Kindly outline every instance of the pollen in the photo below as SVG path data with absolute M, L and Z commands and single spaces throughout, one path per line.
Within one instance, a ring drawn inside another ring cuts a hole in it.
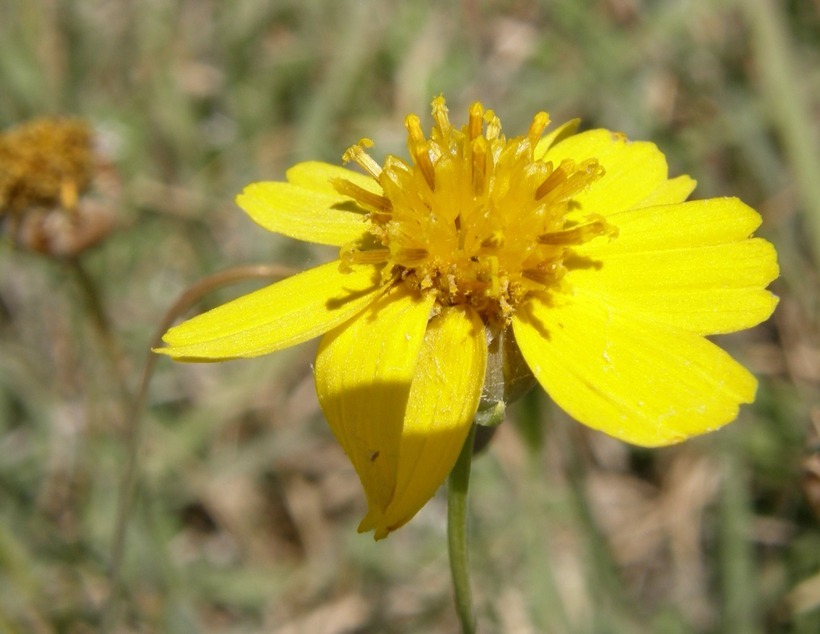
M 381 196 L 341 179 L 332 183 L 339 192 L 354 199 L 368 214 L 371 238 L 366 243 L 345 245 L 340 252 L 343 265 L 384 262 L 383 276 L 407 284 L 420 293 L 432 293 L 439 307 L 466 304 L 477 310 L 488 325 L 506 326 L 519 303 L 532 292 L 548 292 L 559 284 L 566 270 L 565 263 L 574 247 L 600 237 L 615 238 L 618 230 L 597 213 L 583 218 L 573 213 L 573 198 L 590 187 L 605 174 L 603 168 L 594 156 L 578 162 L 565 159 L 558 165 L 535 158 L 534 149 L 551 121 L 545 111 L 536 114 L 525 135 L 506 139 L 497 116 L 476 102 L 469 109 L 467 124 L 458 129 L 451 123 L 444 99 L 438 96 L 432 103 L 433 129 L 427 138 L 416 114 L 405 119 L 410 162 L 389 155 L 381 167 L 366 151 L 373 143 L 366 139 L 348 149 L 343 160 L 355 162 L 381 187 Z

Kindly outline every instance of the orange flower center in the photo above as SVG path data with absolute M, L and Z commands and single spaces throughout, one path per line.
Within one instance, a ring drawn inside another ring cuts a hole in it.
M 436 294 L 437 306 L 468 304 L 478 310 L 488 324 L 507 324 L 515 308 L 528 293 L 547 290 L 560 282 L 565 270 L 564 262 L 572 246 L 606 235 L 612 237 L 618 232 L 599 215 L 591 215 L 579 222 L 566 219 L 574 197 L 604 175 L 603 169 L 594 157 L 578 163 L 567 159 L 558 165 L 534 158 L 534 149 L 550 120 L 544 111 L 535 115 L 527 135 L 507 140 L 501 133 L 499 118 L 476 102 L 470 109 L 468 124 L 459 130 L 451 126 L 443 97 L 433 100 L 434 125 L 430 139 L 425 138 L 417 116 L 406 117 L 411 164 L 390 155 L 381 167 L 364 150 L 373 143 L 365 139 L 345 152 L 345 161 L 355 161 L 378 182 L 384 194 L 378 196 L 344 180 L 334 181 L 335 188 L 369 211 L 371 242 L 345 245 L 340 256 L 343 263 L 386 263 L 384 277 L 405 282 L 421 292 Z

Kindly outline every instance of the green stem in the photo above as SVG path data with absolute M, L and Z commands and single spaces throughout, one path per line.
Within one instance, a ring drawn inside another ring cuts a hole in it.
M 448 484 L 448 541 L 450 564 L 456 608 L 464 634 L 473 634 L 476 630 L 476 626 L 469 575 L 469 556 L 467 527 L 469 483 L 476 425 L 473 424 L 459 456 L 450 474 Z

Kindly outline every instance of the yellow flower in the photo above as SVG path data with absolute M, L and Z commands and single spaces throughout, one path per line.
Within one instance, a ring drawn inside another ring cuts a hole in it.
M 495 115 L 474 103 L 464 128 L 452 127 L 441 96 L 432 105 L 434 124 L 430 139 L 424 137 L 417 116 L 406 118 L 410 163 L 390 155 L 381 167 L 366 153 L 367 139 L 347 150 L 344 160 L 356 162 L 366 174 L 319 162 L 299 163 L 287 172 L 287 181 L 249 184 L 236 201 L 261 227 L 297 239 L 340 247 L 340 258 L 245 296 L 169 330 L 161 352 L 179 360 L 215 360 L 262 355 L 323 335 L 315 364 L 316 392 L 329 424 L 356 469 L 370 507 L 359 528 L 380 538 L 407 522 L 433 495 L 453 466 L 478 408 L 490 347 L 502 333 L 513 337 L 533 375 L 558 405 L 583 424 L 644 447 L 664 445 L 717 429 L 737 417 L 739 404 L 753 401 L 757 382 L 749 372 L 703 336 L 746 329 L 769 317 L 778 300 L 764 288 L 779 274 L 774 249 L 768 242 L 750 236 L 760 223 L 759 215 L 734 197 L 684 203 L 696 184 L 687 176 L 668 179 L 666 159 L 653 143 L 629 142 L 623 135 L 599 129 L 576 134 L 577 120 L 544 134 L 550 120 L 545 112 L 536 115 L 526 135 L 507 140 Z

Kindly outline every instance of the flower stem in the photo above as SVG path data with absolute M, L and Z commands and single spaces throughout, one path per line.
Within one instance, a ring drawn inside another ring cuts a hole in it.
M 117 340 L 105 309 L 99 286 L 87 270 L 79 258 L 71 258 L 66 261 L 67 270 L 73 277 L 81 293 L 96 334 L 99 339 L 111 368 L 112 378 L 116 383 L 123 409 L 127 408 L 131 402 L 132 396 L 124 376 L 123 365 L 124 357 L 123 352 Z
M 469 483 L 476 425 L 473 424 L 459 456 L 450 474 L 448 484 L 448 541 L 450 564 L 456 608 L 464 634 L 473 634 L 476 629 L 469 575 L 469 556 L 467 527 Z

